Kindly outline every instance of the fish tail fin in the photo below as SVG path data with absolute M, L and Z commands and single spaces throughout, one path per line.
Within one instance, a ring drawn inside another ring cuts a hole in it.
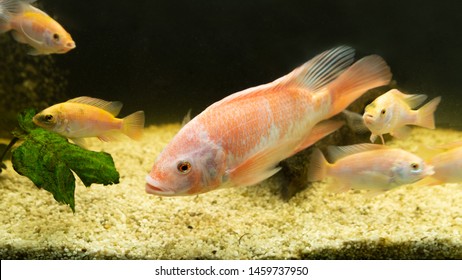
M 329 166 L 329 164 L 320 149 L 316 148 L 312 153 L 308 171 L 307 178 L 309 182 L 320 181 L 326 178 L 327 177 L 327 173 Z
M 419 109 L 418 108 L 416 125 L 427 128 L 431 129 L 435 129 L 434 113 L 436 110 L 441 100 L 441 97 L 436 97 Z
M 123 119 L 122 132 L 129 137 L 135 140 L 137 140 L 141 139 L 143 132 L 145 120 L 145 116 L 144 111 L 138 111 L 124 118 Z
M 389 67 L 381 57 L 377 55 L 371 55 L 361 59 L 355 63 L 345 71 L 334 81 L 330 84 L 328 86 L 332 101 L 331 116 L 338 114 L 368 90 L 377 87 L 386 85 L 390 82 L 392 75 Z
M 3 33 L 8 31 L 12 29 L 11 28 L 10 21 L 12 16 L 21 12 L 23 8 L 23 1 L 17 0 L 2 0 L 4 1 L 0 1 L 0 33 Z

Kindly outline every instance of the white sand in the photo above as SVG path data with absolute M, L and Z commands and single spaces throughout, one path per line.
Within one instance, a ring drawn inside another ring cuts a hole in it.
M 0 255 L 2 259 L 17 258 L 58 258 L 177 259 L 246 259 L 335 258 L 462 258 L 462 184 L 454 184 L 426 187 L 406 186 L 369 199 L 361 191 L 336 194 L 327 192 L 325 183 L 317 183 L 301 192 L 286 203 L 281 199 L 277 176 L 259 185 L 249 187 L 220 190 L 190 197 L 163 198 L 145 194 L 144 179 L 157 155 L 179 129 L 178 125 L 147 128 L 143 142 L 100 143 L 95 141 L 91 149 L 111 152 L 121 176 L 119 185 L 106 186 L 96 185 L 86 189 L 79 181 L 75 194 L 76 210 L 74 215 L 69 207 L 55 202 L 51 194 L 34 186 L 28 179 L 17 174 L 8 161 L 8 169 L 0 175 Z M 453 131 L 415 129 L 413 135 L 405 142 L 390 143 L 415 152 L 419 144 L 440 144 L 462 139 L 462 133 Z

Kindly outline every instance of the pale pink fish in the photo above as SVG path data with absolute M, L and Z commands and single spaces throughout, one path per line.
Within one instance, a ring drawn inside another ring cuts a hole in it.
M 438 147 L 445 149 L 445 150 L 433 156 L 429 162 L 434 166 L 435 174 L 431 177 L 442 183 L 458 183 L 462 182 L 462 141 Z
M 247 186 L 256 184 L 276 173 L 279 169 L 276 165 L 282 160 L 304 149 L 340 127 L 344 123 L 331 121 L 321 122 L 337 114 L 369 89 L 387 84 L 392 77 L 389 68 L 380 56 L 372 55 L 364 58 L 353 64 L 354 50 L 343 46 L 322 53 L 287 75 L 271 83 L 251 88 L 231 95 L 213 104 L 185 125 L 160 154 L 147 177 L 146 192 L 153 194 L 170 196 L 179 195 L 189 195 L 207 192 L 224 186 Z
M 347 191 L 351 189 L 358 189 L 369 190 L 373 194 L 377 194 L 404 185 L 416 182 L 434 173 L 432 166 L 426 164 L 424 160 L 417 156 L 401 149 L 389 148 L 383 145 L 369 144 L 360 144 L 351 146 L 337 147 L 329 147 L 329 154 L 331 159 L 334 163 L 329 163 L 319 149 L 316 149 L 313 154 L 308 171 L 308 181 L 319 181 L 329 177 L 335 179 L 330 189 L 335 192 L 340 192 Z
M 385 142 L 382 135 L 389 133 L 394 137 L 401 139 L 406 138 L 409 134 L 411 128 L 407 125 L 412 125 L 419 126 L 431 129 L 435 129 L 434 118 L 434 113 L 441 100 L 441 97 L 434 98 L 418 110 L 412 110 L 424 102 L 427 97 L 426 95 L 414 95 L 404 94 L 394 88 L 386 93 L 380 96 L 367 106 L 363 115 L 364 122 L 366 126 L 371 132 L 370 142 L 375 142 L 378 135 L 381 139 L 383 144 Z
M 117 140 L 122 133 L 133 139 L 137 140 L 141 138 L 145 120 L 143 111 L 136 112 L 122 119 L 116 118 L 122 107 L 122 102 L 110 102 L 95 98 L 87 97 L 83 96 L 69 100 L 66 102 L 57 104 L 47 108 L 34 116 L 33 121 L 36 125 L 64 136 L 71 139 L 78 144 L 84 143 L 81 140 L 88 137 L 97 137 L 103 141 Z
M 75 48 L 75 43 L 68 32 L 57 22 L 43 11 L 29 4 L 36 0 L 0 0 L 0 33 L 11 31 L 15 40 L 21 43 L 30 45 L 33 49 L 28 53 L 32 55 L 43 55 L 57 53 L 65 53 Z

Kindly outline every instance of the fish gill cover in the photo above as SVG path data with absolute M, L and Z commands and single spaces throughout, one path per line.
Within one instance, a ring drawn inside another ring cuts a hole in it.
M 35 110 L 31 109 L 22 112 L 18 117 L 18 121 L 21 128 L 14 132 L 16 137 L 25 140 L 20 146 L 13 150 L 12 157 L 13 168 L 20 174 L 29 178 L 37 187 L 42 188 L 52 193 L 56 201 L 69 205 L 74 213 L 75 211 L 75 203 L 74 199 L 75 185 L 75 179 L 72 171 L 76 173 L 86 187 L 89 187 L 93 183 L 106 185 L 119 183 L 119 174 L 115 168 L 113 160 L 110 154 L 103 152 L 88 151 L 76 145 L 69 143 L 67 139 L 57 134 L 38 127 L 32 122 L 32 118 L 35 114 Z

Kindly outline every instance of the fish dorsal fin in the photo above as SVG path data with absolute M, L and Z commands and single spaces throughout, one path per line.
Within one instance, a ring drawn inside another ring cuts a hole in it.
M 341 46 L 336 48 L 323 52 L 288 74 L 270 83 L 246 89 L 228 96 L 221 100 L 212 104 L 209 108 L 211 109 L 221 105 L 254 95 L 262 94 L 261 92 L 272 88 L 279 87 L 292 86 L 305 88 L 311 91 L 315 91 L 325 86 L 334 80 L 345 70 L 351 65 L 354 59 L 354 49 L 346 46 Z
M 90 105 L 96 107 L 97 107 L 108 112 L 114 116 L 118 115 L 123 105 L 121 102 L 117 101 L 110 102 L 95 98 L 84 96 L 80 97 L 79 97 L 68 100 L 67 102 L 72 103 L 78 103 Z
M 353 63 L 354 59 L 355 51 L 353 48 L 346 46 L 340 46 L 324 52 L 318 55 L 293 71 L 281 79 L 282 83 L 292 84 L 314 91 L 321 89 L 334 80 Z
M 335 162 L 342 158 L 355 154 L 368 151 L 382 149 L 388 149 L 388 147 L 381 145 L 376 144 L 362 143 L 364 144 L 360 144 L 345 146 L 330 146 L 326 149 L 328 149 L 329 158 L 331 162 Z
M 423 103 L 427 98 L 427 95 L 423 94 L 405 94 L 395 89 L 391 90 L 390 89 L 390 93 L 393 94 L 403 101 L 412 109 L 416 108 L 417 107 Z
M 181 124 L 181 127 L 183 127 L 188 123 L 191 121 L 191 113 L 192 109 L 189 109 L 187 113 L 184 117 Z
M 23 9 L 23 5 L 21 1 L 15 0 L 3 0 L 2 2 L 1 0 L 0 11 L 0 21 L 8 22 L 10 17 L 13 15 L 20 13 Z

